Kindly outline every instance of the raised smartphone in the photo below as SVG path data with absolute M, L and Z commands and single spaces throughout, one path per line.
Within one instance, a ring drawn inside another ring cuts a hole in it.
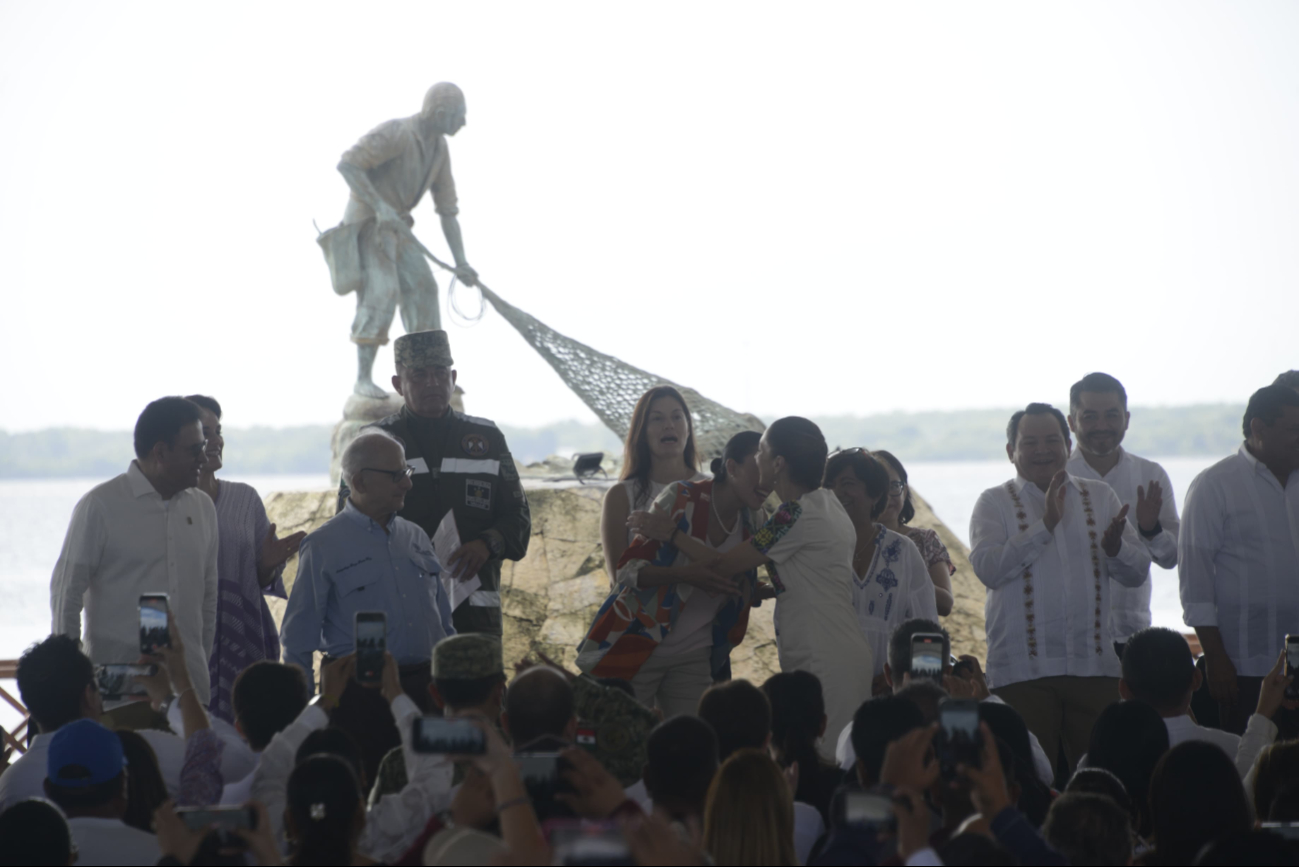
M 128 696 L 145 695 L 146 691 L 143 685 L 136 682 L 132 678 L 157 675 L 158 669 L 157 665 L 121 664 L 107 664 L 95 667 L 95 677 L 98 690 L 103 697 L 111 700 Z
M 465 754 L 480 755 L 486 753 L 486 738 L 482 729 L 465 719 L 448 718 L 432 716 L 420 716 L 413 720 L 412 748 L 416 753 L 449 754 Z
M 960 699 L 946 699 L 939 705 L 939 718 L 940 728 L 936 741 L 941 774 L 949 780 L 955 776 L 957 764 L 964 764 L 978 768 L 981 763 L 981 740 L 979 726 L 979 704 L 976 700 Z
M 1284 695 L 1287 700 L 1299 700 L 1299 634 L 1290 634 L 1285 636 L 1285 653 L 1286 663 L 1285 674 L 1294 678 L 1286 688 Z
M 140 642 L 141 654 L 154 654 L 159 647 L 170 647 L 168 601 L 168 596 L 164 593 L 150 593 L 139 596 Z
M 926 678 L 941 682 L 943 673 L 944 651 L 943 635 L 935 633 L 916 633 L 911 640 L 911 664 L 909 673 L 914 678 Z
M 356 680 L 361 684 L 381 683 L 386 647 L 386 615 L 382 612 L 356 612 L 354 624 L 354 635 L 356 662 Z

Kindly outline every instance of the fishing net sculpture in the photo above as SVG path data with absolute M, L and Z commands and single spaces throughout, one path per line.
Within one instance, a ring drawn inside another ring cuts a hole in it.
M 705 462 L 721 454 L 728 439 L 741 430 L 765 430 L 763 422 L 751 414 L 738 413 L 703 396 L 693 389 L 635 367 L 557 332 L 534 317 L 506 302 L 489 289 L 479 284 L 483 296 L 553 368 L 568 387 L 573 390 L 618 438 L 625 439 L 636 402 L 645 391 L 657 385 L 672 385 L 682 393 L 691 412 L 697 449 Z

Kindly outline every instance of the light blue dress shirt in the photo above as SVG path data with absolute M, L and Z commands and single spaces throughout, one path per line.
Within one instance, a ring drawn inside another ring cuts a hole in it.
M 285 662 L 299 665 L 311 678 L 313 654 L 316 649 L 336 658 L 354 651 L 354 617 L 358 611 L 383 611 L 387 616 L 386 648 L 401 665 L 430 661 L 433 646 L 443 638 L 455 634 L 450 603 L 440 579 L 441 568 L 427 534 L 417 525 L 394 515 L 385 528 L 355 508 L 349 499 L 344 510 L 303 540 L 299 554 L 299 566 L 284 616 L 281 634 Z

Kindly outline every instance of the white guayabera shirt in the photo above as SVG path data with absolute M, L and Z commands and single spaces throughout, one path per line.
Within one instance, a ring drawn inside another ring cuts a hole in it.
M 1101 547 L 1104 532 L 1121 508 L 1118 496 L 1105 483 L 1068 476 L 1061 520 L 1051 532 L 1044 527 L 1045 492 L 1019 476 L 982 494 L 974 507 L 971 522 L 971 563 L 978 578 L 989 588 L 985 608 L 988 653 L 986 671 L 991 688 L 1052 676 L 1120 676 L 1119 660 L 1114 652 L 1108 614 L 1110 578 L 1133 588 L 1148 580 L 1150 555 L 1131 524 L 1125 524 L 1119 555 L 1108 558 Z
M 203 705 L 210 703 L 209 664 L 216 624 L 218 527 L 213 501 L 197 488 L 182 490 L 165 502 L 133 460 L 127 472 L 90 490 L 76 505 L 51 582 L 52 632 L 82 639 L 86 653 L 95 664 L 134 663 L 140 656 L 138 596 L 148 593 L 168 593 L 170 610 L 186 649 L 186 663 L 195 692 Z M 81 617 L 84 604 L 86 625 L 83 637 Z
M 1104 482 L 1114 490 L 1122 503 L 1130 507 L 1127 520 L 1138 532 L 1139 538 L 1149 551 L 1153 562 L 1166 569 L 1174 569 L 1177 564 L 1178 533 L 1180 524 L 1170 478 L 1160 464 L 1120 449 L 1119 462 L 1103 477 L 1088 464 L 1076 445 L 1067 465 L 1067 470 L 1071 475 Z M 1152 622 L 1150 607 L 1152 586 L 1149 580 L 1134 588 L 1110 581 L 1110 629 L 1115 641 L 1124 642 L 1139 630 L 1149 627 Z M 1160 532 L 1150 539 L 1140 535 L 1137 519 L 1138 486 L 1148 489 L 1152 481 L 1157 481 L 1164 492 L 1159 516 Z
M 1277 661 L 1287 633 L 1299 633 L 1299 472 L 1291 473 L 1284 489 L 1274 474 L 1242 445 L 1237 453 L 1204 470 L 1189 487 L 1179 541 L 1179 578 L 1184 617 L 1187 626 L 1216 626 L 1239 676 L 1265 676 Z

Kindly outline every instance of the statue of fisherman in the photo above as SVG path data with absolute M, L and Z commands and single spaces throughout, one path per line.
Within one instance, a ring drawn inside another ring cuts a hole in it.
M 354 394 L 383 399 L 387 394 L 372 381 L 372 369 L 379 347 L 389 342 L 388 331 L 398 306 L 406 333 L 441 330 L 437 285 L 426 257 L 410 230 L 414 223 L 411 213 L 426 191 L 430 192 L 456 266 L 457 279 L 468 286 L 476 285 L 477 275 L 465 260 L 447 140 L 466 124 L 465 96 L 457 85 L 444 81 L 428 89 L 419 115 L 387 121 L 365 135 L 343 155 L 337 168 L 352 190 L 341 225 L 322 233 L 318 239 L 328 262 L 335 292 L 340 295 L 357 292 L 357 310 L 350 335 L 358 350 L 358 371 Z

